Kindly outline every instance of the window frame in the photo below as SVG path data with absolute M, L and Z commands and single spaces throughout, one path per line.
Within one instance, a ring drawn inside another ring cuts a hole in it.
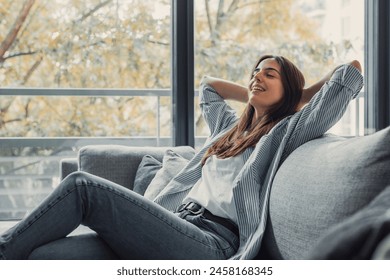
M 189 0 L 185 1 L 179 0 L 171 0 L 171 16 L 172 27 L 171 32 L 172 52 L 171 56 L 172 74 L 171 80 L 172 90 L 172 138 L 174 146 L 188 145 L 194 147 L 195 143 L 194 110 L 194 0 Z
M 389 42 L 390 32 L 390 22 L 389 18 L 390 8 L 390 3 L 386 0 L 365 0 L 365 89 L 366 93 L 365 100 L 365 134 L 370 134 L 387 127 L 390 125 L 390 71 L 390 46 Z

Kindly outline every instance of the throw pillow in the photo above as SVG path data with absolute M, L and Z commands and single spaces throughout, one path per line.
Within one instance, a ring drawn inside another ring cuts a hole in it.
M 158 171 L 163 167 L 162 163 L 150 155 L 145 155 L 142 159 L 142 160 L 138 167 L 135 177 L 133 187 L 133 191 L 143 196 L 147 188 L 155 176 Z
M 164 155 L 163 160 L 162 167 L 157 173 L 153 179 L 145 192 L 144 196 L 152 201 L 161 192 L 173 177 L 177 174 L 185 167 L 189 160 L 172 151 L 173 150 L 167 150 Z

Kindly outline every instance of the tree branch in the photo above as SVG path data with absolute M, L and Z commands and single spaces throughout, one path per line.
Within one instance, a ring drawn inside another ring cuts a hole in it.
M 4 54 L 7 52 L 14 42 L 19 32 L 29 13 L 35 1 L 36 0 L 26 0 L 26 1 L 21 10 L 18 16 L 10 30 L 2 43 L 1 42 L 0 49 L 0 63 L 4 62 Z
M 209 0 L 205 0 L 206 13 L 207 17 L 208 24 L 210 33 L 211 38 L 212 36 L 213 32 L 213 28 L 212 25 L 210 12 L 209 5 Z
M 237 5 L 237 9 L 236 7 L 237 10 L 240 9 L 244 8 L 248 6 L 254 5 L 258 5 L 264 3 L 264 2 L 268 2 L 270 1 L 258 0 L 260 1 L 255 1 L 246 3 L 241 5 Z
M 42 55 L 32 66 L 28 71 L 26 74 L 23 79 L 22 85 L 25 85 L 33 73 L 39 66 L 41 63 L 43 59 Z
M 96 11 L 112 2 L 112 0 L 107 0 L 105 1 L 100 3 L 90 10 L 84 14 L 77 20 L 73 23 L 78 23 L 83 21 L 96 12 Z
M 217 17 L 216 19 L 216 23 L 215 30 L 218 30 L 218 27 L 221 25 L 222 19 L 224 16 L 223 7 L 224 9 L 224 0 L 220 0 L 218 6 L 217 14 L 216 17 Z
M 22 120 L 21 118 L 17 118 L 15 119 L 8 120 L 6 121 L 0 120 L 0 127 L 4 127 L 6 124 L 14 122 L 21 122 Z
M 3 60 L 4 61 L 8 59 L 20 56 L 31 55 L 35 54 L 39 51 L 32 51 L 28 52 L 23 52 L 15 53 L 11 55 L 4 57 Z
M 235 12 L 238 8 L 238 6 L 239 0 L 233 0 L 230 5 L 228 9 L 227 14 L 231 14 Z
M 165 42 L 153 40 L 148 39 L 147 42 L 160 45 L 168 46 L 171 45 L 167 42 Z

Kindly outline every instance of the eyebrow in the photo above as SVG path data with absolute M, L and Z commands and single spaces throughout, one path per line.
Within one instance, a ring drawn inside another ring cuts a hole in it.
M 264 69 L 267 70 L 273 70 L 276 71 L 280 76 L 280 73 L 277 69 L 270 67 Z
M 268 68 L 264 68 L 264 70 L 269 71 L 271 70 L 276 71 L 280 76 L 281 74 L 277 69 L 270 67 L 266 67 Z M 260 70 L 260 67 L 256 67 L 255 70 L 256 71 Z

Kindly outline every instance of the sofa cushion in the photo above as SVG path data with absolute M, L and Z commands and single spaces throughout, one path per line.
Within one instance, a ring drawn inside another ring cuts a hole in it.
M 60 161 L 60 180 L 62 180 L 67 176 L 72 173 L 78 170 L 78 162 L 76 158 L 65 158 Z
M 32 260 L 107 260 L 120 259 L 105 242 L 95 233 L 88 233 L 80 235 L 66 237 L 48 243 L 42 246 L 37 248 L 30 254 L 29 259 Z
M 134 180 L 133 191 L 138 193 L 143 196 L 147 188 L 155 176 L 158 171 L 162 168 L 162 163 L 150 155 L 145 155 L 142 159 L 141 163 L 138 167 Z
M 308 256 L 309 259 L 334 259 L 338 260 L 343 259 L 347 260 L 356 259 L 371 259 L 375 256 L 375 251 L 390 233 L 390 185 L 388 185 L 381 193 L 370 202 L 367 206 L 360 210 L 350 217 L 332 227 L 319 241 L 310 252 Z M 384 256 L 377 251 L 376 257 Z
M 290 155 L 280 167 L 274 179 L 269 202 L 269 217 L 262 248 L 270 258 L 299 259 L 306 258 L 308 252 L 323 234 L 332 226 L 350 216 L 366 205 L 390 183 L 390 151 L 389 147 L 390 139 L 390 127 L 368 136 L 352 138 L 346 138 L 329 135 L 311 141 L 301 146 Z
M 78 157 L 79 166 L 79 170 L 93 174 L 111 181 L 130 189 L 133 189 L 133 185 L 137 169 L 144 156 L 148 154 L 159 160 L 162 160 L 166 147 L 137 147 L 118 145 L 89 145 L 80 149 Z M 175 152 L 187 158 L 194 155 L 194 149 L 189 146 L 179 146 L 170 148 Z
M 163 159 L 162 168 L 158 171 L 145 191 L 144 196 L 152 201 L 162 191 L 172 178 L 182 170 L 187 164 L 189 160 L 181 156 L 170 149 L 165 152 Z

